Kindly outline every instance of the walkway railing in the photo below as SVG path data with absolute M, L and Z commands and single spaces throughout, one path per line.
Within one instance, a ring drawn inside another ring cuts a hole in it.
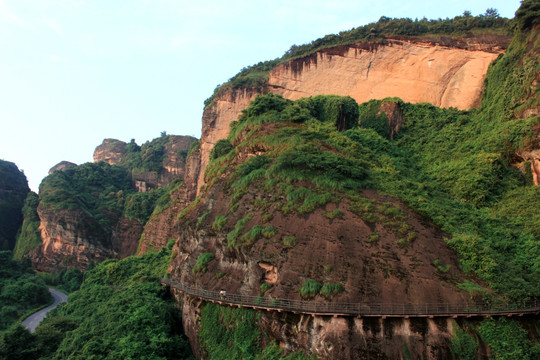
M 505 304 L 491 305 L 479 303 L 411 304 L 365 303 L 350 303 L 295 300 L 235 294 L 228 293 L 224 295 L 218 291 L 213 291 L 190 287 L 168 279 L 161 279 L 161 283 L 178 290 L 187 295 L 208 301 L 235 306 L 288 312 L 312 314 L 339 315 L 374 316 L 420 317 L 435 316 L 488 316 L 501 315 L 508 316 L 540 313 L 540 301 L 532 301 L 520 306 L 513 304 Z

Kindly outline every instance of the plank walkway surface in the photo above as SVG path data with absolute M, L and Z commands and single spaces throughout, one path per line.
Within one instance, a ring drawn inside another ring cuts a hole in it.
M 214 291 L 190 287 L 169 279 L 161 279 L 162 284 L 178 290 L 188 296 L 223 305 L 242 307 L 272 311 L 283 311 L 295 313 L 319 315 L 380 317 L 466 317 L 481 316 L 485 317 L 502 316 L 540 315 L 540 300 L 532 301 L 520 305 L 507 303 L 494 305 L 482 303 L 472 303 L 416 304 L 358 303 L 324 302 L 286 299 L 226 293 L 224 296 L 220 291 Z

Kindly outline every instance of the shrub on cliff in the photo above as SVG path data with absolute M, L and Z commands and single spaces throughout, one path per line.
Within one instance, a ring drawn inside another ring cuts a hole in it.
M 39 229 L 40 221 L 37 213 L 37 209 L 39 202 L 39 198 L 37 194 L 33 192 L 29 192 L 22 209 L 24 220 L 21 229 L 17 237 L 14 252 L 14 256 L 16 259 L 20 259 L 30 250 L 40 245 L 42 241 Z
M 521 31 L 525 31 L 540 23 L 540 2 L 537 0 L 524 0 L 521 4 L 520 8 L 516 11 L 514 20 L 518 27 Z
M 323 95 L 319 95 L 313 97 L 305 98 L 298 100 L 297 104 L 309 110 L 311 116 L 323 122 L 333 123 L 338 131 L 344 131 L 358 126 L 359 116 L 359 110 L 357 102 L 351 96 Z
M 211 160 L 216 159 L 225 155 L 232 151 L 234 148 L 229 140 L 225 139 L 222 139 L 217 142 L 214 147 L 210 153 L 210 158 Z

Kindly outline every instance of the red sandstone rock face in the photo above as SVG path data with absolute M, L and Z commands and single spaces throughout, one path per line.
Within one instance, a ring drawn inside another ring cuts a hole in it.
M 197 181 L 197 193 L 204 184 L 204 172 L 209 161 L 209 155 L 214 146 L 218 141 L 227 137 L 229 133 L 231 123 L 236 120 L 241 113 L 257 95 L 265 93 L 265 90 L 253 88 L 236 89 L 220 91 L 216 97 L 213 104 L 209 105 L 204 111 L 202 121 L 202 131 L 200 143 L 200 161 L 199 172 L 196 177 Z
M 159 175 L 158 186 L 161 187 L 168 185 L 173 180 L 177 178 L 183 178 L 185 174 L 186 162 L 185 155 L 193 142 L 198 141 L 195 138 L 187 136 L 168 135 L 169 141 L 164 150 L 164 159 L 162 163 L 162 169 Z
M 68 168 L 74 167 L 78 165 L 77 164 L 67 161 L 61 161 L 61 162 L 57 164 L 50 169 L 48 173 L 49 175 L 53 173 L 55 171 L 62 171 Z
M 462 40 L 444 39 L 433 40 L 425 39 L 415 42 L 400 40 L 392 40 L 376 43 L 367 42 L 348 46 L 339 46 L 321 51 L 304 58 L 296 59 L 278 66 L 271 71 L 265 89 L 224 89 L 218 92 L 213 103 L 206 108 L 203 116 L 200 165 L 197 183 L 198 193 L 204 184 L 204 172 L 207 166 L 210 152 L 217 141 L 228 136 L 231 122 L 236 120 L 241 113 L 258 94 L 273 92 L 291 100 L 317 95 L 328 94 L 352 96 L 358 103 L 389 97 L 399 97 L 408 102 L 427 102 L 437 106 L 469 109 L 478 106 L 483 88 L 483 82 L 489 65 L 501 53 L 510 40 L 506 37 L 489 36 Z
M 466 277 L 460 272 L 456 254 L 444 243 L 444 235 L 436 227 L 415 213 L 398 200 L 382 196 L 373 191 L 365 191 L 363 196 L 383 202 L 391 202 L 406 214 L 405 222 L 414 234 L 414 240 L 407 244 L 400 245 L 400 235 L 380 224 L 368 223 L 349 211 L 349 202 L 343 201 L 339 204 L 331 204 L 304 215 L 284 214 L 271 208 L 264 211 L 272 215 L 272 219 L 264 224 L 261 212 L 252 206 L 255 201 L 269 200 L 270 195 L 250 191 L 241 201 L 237 211 L 232 214 L 221 231 L 212 230 L 212 225 L 216 217 L 228 213 L 230 199 L 223 194 L 227 192 L 221 185 L 214 185 L 207 198 L 201 201 L 195 211 L 184 218 L 178 225 L 179 237 L 177 255 L 171 266 L 171 278 L 187 285 L 213 290 L 224 289 L 230 292 L 257 296 L 264 282 L 274 286 L 264 295 L 278 298 L 301 299 L 298 290 L 306 279 L 313 279 L 322 284 L 342 284 L 346 290 L 335 297 L 333 301 L 346 302 L 423 303 L 466 302 L 470 295 L 454 287 L 456 283 L 464 281 Z M 270 239 L 261 237 L 249 249 L 236 249 L 228 246 L 227 234 L 234 229 L 236 223 L 250 213 L 253 218 L 245 224 L 244 233 L 255 225 L 273 226 L 278 233 Z M 194 277 L 192 271 L 199 255 L 205 252 L 212 252 L 217 257 L 208 266 L 208 272 Z M 328 219 L 323 213 L 340 209 L 344 215 L 339 219 Z M 283 240 L 288 236 L 294 236 L 297 243 L 293 246 L 286 246 Z M 438 262 L 448 266 L 448 271 L 439 271 Z M 226 274 L 222 277 L 216 278 L 217 273 Z M 206 217 L 199 223 L 202 216 L 207 213 Z M 325 300 L 321 297 L 316 297 L 320 302 Z
M 178 214 L 190 203 L 187 199 L 186 187 L 183 186 L 171 194 L 171 205 L 158 214 L 156 214 L 150 218 L 145 227 L 141 237 L 139 254 L 143 254 L 152 249 L 160 249 L 166 246 L 170 239 L 178 239 Z
M 126 152 L 126 143 L 122 141 L 115 139 L 106 139 L 95 149 L 93 157 L 95 162 L 103 161 L 108 163 L 111 165 L 119 165 L 122 159 Z
M 189 136 L 167 135 L 168 141 L 163 150 L 163 158 L 162 167 L 159 173 L 153 172 L 139 172 L 133 173 L 134 185 L 141 193 L 157 187 L 165 187 L 175 179 L 184 177 L 185 171 L 185 156 L 191 144 L 198 140 Z M 126 143 L 122 141 L 114 139 L 105 139 L 102 144 L 97 147 L 94 152 L 94 162 L 103 161 L 113 165 L 125 166 Z
M 427 102 L 440 107 L 455 107 L 459 109 L 469 109 L 478 106 L 483 86 L 483 81 L 490 63 L 498 57 L 497 53 L 482 51 L 473 51 L 428 44 L 391 40 L 385 44 L 366 49 L 356 47 L 340 48 L 340 51 L 321 51 L 309 57 L 288 62 L 273 69 L 270 73 L 268 84 L 272 91 L 293 100 L 303 97 L 321 94 L 349 95 L 359 103 L 389 97 L 401 97 L 404 101 L 414 103 Z
M 398 200 L 370 190 L 363 191 L 362 196 L 379 204 L 386 203 L 399 210 L 403 216 L 398 227 L 408 229 L 406 235 L 387 225 L 390 221 L 369 222 L 352 212 L 349 200 L 343 199 L 339 204 L 330 203 L 307 214 L 283 213 L 279 204 L 285 201 L 283 196 L 252 184 L 235 211 L 230 209 L 231 191 L 227 181 L 237 164 L 254 155 L 259 150 L 250 148 L 239 153 L 223 174 L 202 190 L 201 199 L 180 221 L 174 220 L 167 236 L 176 236 L 175 254 L 169 268 L 172 279 L 188 286 L 217 291 L 224 289 L 230 294 L 259 295 L 263 284 L 270 285 L 264 297 L 300 300 L 299 290 L 305 280 L 311 279 L 323 284 L 341 284 L 345 290 L 328 300 L 317 294 L 314 301 L 416 304 L 437 303 L 461 303 L 469 300 L 469 294 L 457 288 L 457 284 L 469 279 L 460 271 L 456 254 L 444 242 L 445 235 L 434 225 Z M 323 358 L 356 359 L 359 353 L 369 354 L 375 358 L 399 358 L 403 356 L 403 342 L 414 357 L 426 359 L 449 359 L 448 344 L 453 329 L 446 320 L 440 323 L 425 319 L 419 321 L 318 317 L 273 313 L 266 313 L 261 316 L 259 325 L 270 338 L 288 351 L 304 350 Z M 227 236 L 246 215 L 251 215 L 240 236 L 256 225 L 271 226 L 277 230 L 271 238 L 260 237 L 249 247 L 230 247 Z M 184 329 L 190 340 L 195 354 L 200 354 L 197 335 L 200 324 L 200 301 L 193 302 L 184 297 L 182 303 Z M 201 253 L 214 253 L 215 259 L 207 264 L 207 272 L 194 274 L 193 269 Z M 391 115 L 393 125 L 399 124 L 399 109 L 390 105 L 382 111 Z M 227 215 L 228 219 L 220 230 L 212 226 L 218 215 Z M 343 216 L 329 219 L 325 214 L 339 209 Z M 283 239 L 294 235 L 295 242 L 287 245 Z M 270 126 L 260 131 L 265 133 L 273 130 Z
M 323 359 L 355 360 L 360 359 L 407 359 L 407 353 L 415 359 L 432 360 L 448 360 L 453 359 L 449 347 L 454 327 L 462 321 L 445 318 L 388 318 L 316 316 L 270 311 L 259 311 L 258 325 L 266 335 L 261 341 L 265 346 L 270 340 L 276 343 L 288 354 L 302 349 Z M 202 358 L 198 335 L 201 309 L 206 304 L 175 292 L 175 296 L 182 307 L 182 322 L 194 354 L 198 359 Z
M 264 192 L 251 190 L 241 201 L 237 211 L 232 214 L 221 231 L 212 230 L 212 225 L 217 215 L 227 214 L 229 210 L 229 198 L 219 181 L 190 214 L 175 224 L 178 240 L 173 250 L 176 254 L 170 268 L 172 279 L 191 286 L 217 291 L 223 289 L 230 293 L 258 295 L 262 284 L 266 283 L 272 286 L 263 296 L 276 298 L 301 299 L 298 290 L 306 279 L 313 279 L 321 283 L 342 284 L 346 290 L 331 300 L 342 302 L 394 303 L 459 303 L 468 301 L 470 295 L 456 288 L 456 284 L 466 279 L 459 269 L 456 255 L 445 244 L 444 235 L 433 225 L 415 213 L 398 200 L 380 195 L 373 191 L 363 192 L 365 197 L 393 203 L 406 214 L 406 223 L 413 228 L 416 235 L 412 244 L 400 248 L 397 235 L 380 224 L 368 223 L 349 211 L 347 202 L 327 205 L 311 213 L 300 216 L 293 214 L 285 215 L 271 208 L 264 211 L 274 216 L 264 226 L 273 226 L 279 232 L 270 239 L 260 238 L 250 248 L 244 250 L 229 248 L 226 234 L 233 229 L 237 221 L 250 213 L 254 217 L 245 225 L 245 231 L 258 224 L 263 224 L 262 215 L 253 205 L 256 200 L 266 200 Z M 373 358 L 392 359 L 403 357 L 403 343 L 407 344 L 407 350 L 414 358 L 429 359 L 450 359 L 449 342 L 453 332 L 451 321 L 426 319 L 382 319 L 301 315 L 275 312 L 260 312 L 259 325 L 271 341 L 275 341 L 288 352 L 303 350 L 326 359 L 358 359 L 360 354 L 370 354 Z M 204 303 L 184 297 L 181 302 L 183 326 L 195 354 L 200 354 L 197 335 L 200 324 L 200 308 Z M 194 275 L 192 271 L 200 253 L 212 252 L 217 257 L 208 264 L 208 272 Z M 323 213 L 338 209 L 345 213 L 341 219 L 327 219 Z M 284 247 L 283 238 L 294 234 L 297 244 Z M 438 261 L 449 266 L 448 271 L 440 271 L 436 265 Z M 376 241 L 370 240 L 375 232 L 379 235 Z M 326 301 L 320 295 L 313 300 Z
M 139 238 L 143 228 L 137 221 L 108 214 L 112 219 L 113 232 L 108 235 L 95 221 L 80 210 L 55 210 L 38 207 L 38 214 L 40 218 L 40 229 L 43 242 L 40 246 L 32 250 L 26 255 L 31 261 L 34 267 L 41 271 L 54 272 L 66 267 L 76 267 L 84 269 L 93 261 L 99 262 L 111 258 L 121 258 L 132 255 L 136 252 Z

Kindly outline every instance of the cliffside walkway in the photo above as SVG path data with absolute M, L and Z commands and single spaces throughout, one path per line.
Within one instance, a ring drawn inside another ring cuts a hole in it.
M 355 303 L 325 302 L 284 299 L 226 293 L 225 297 L 218 291 L 213 291 L 189 287 L 169 279 L 161 279 L 162 284 L 178 290 L 188 296 L 223 305 L 250 308 L 271 311 L 282 311 L 305 314 L 339 316 L 388 317 L 479 317 L 507 316 L 540 315 L 540 300 L 533 301 L 520 305 L 506 304 L 492 305 L 476 303 L 416 304 Z

